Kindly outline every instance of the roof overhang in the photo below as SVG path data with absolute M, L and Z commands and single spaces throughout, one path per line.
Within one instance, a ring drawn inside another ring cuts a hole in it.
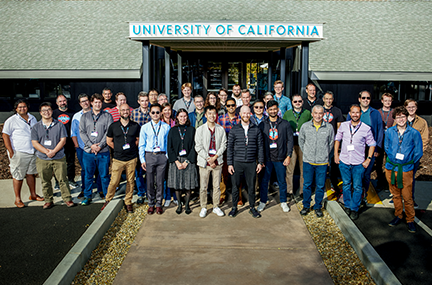
M 323 34 L 323 27 L 324 23 L 301 23 L 279 22 L 233 22 L 222 21 L 218 22 L 129 22 L 129 39 L 137 41 L 148 41 L 150 44 L 162 47 L 170 47 L 172 50 L 210 52 L 261 52 L 278 50 L 283 47 L 291 47 L 299 45 L 305 41 L 312 42 L 324 39 Z
M 137 79 L 141 78 L 142 71 L 141 69 L 115 70 L 56 70 L 0 70 L 0 79 L 68 79 Z
M 310 71 L 310 78 L 313 80 L 343 81 L 432 81 L 432 73 L 424 72 L 384 72 L 386 71 L 378 72 L 366 72 L 334 71 Z

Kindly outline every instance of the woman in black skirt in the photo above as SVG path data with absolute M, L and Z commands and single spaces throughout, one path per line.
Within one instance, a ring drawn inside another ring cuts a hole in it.
M 171 128 L 168 134 L 168 143 L 167 148 L 169 164 L 168 177 L 168 187 L 174 190 L 179 201 L 176 213 L 179 214 L 182 212 L 182 205 L 180 201 L 181 193 L 184 190 L 186 195 L 185 202 L 185 213 L 189 214 L 192 212 L 189 205 L 191 195 L 191 191 L 198 187 L 198 178 L 196 164 L 196 156 L 194 138 L 196 129 L 191 126 L 187 111 L 183 108 L 178 110 L 176 118 L 176 122 L 175 126 Z

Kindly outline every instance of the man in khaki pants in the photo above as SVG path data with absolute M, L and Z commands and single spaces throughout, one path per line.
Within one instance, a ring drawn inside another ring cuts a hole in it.
M 133 205 L 132 203 L 133 191 L 135 183 L 135 169 L 137 164 L 138 150 L 138 144 L 140 128 L 139 124 L 129 119 L 131 112 L 128 104 L 123 104 L 119 106 L 120 120 L 111 124 L 108 128 L 107 135 L 107 145 L 114 149 L 113 158 L 111 179 L 108 188 L 104 206 L 100 209 L 103 210 L 113 198 L 120 181 L 121 175 L 123 170 L 126 170 L 127 183 L 126 188 L 125 204 L 128 213 L 133 213 Z
M 45 102 L 40 105 L 39 110 L 42 117 L 41 121 L 40 121 L 33 126 L 31 133 L 31 138 L 33 146 L 37 151 L 36 154 L 36 168 L 42 180 L 42 190 L 44 195 L 45 201 L 43 209 L 49 209 L 54 206 L 53 199 L 53 189 L 51 181 L 53 174 L 59 182 L 60 189 L 63 200 L 69 208 L 76 205 L 71 201 L 71 197 L 69 185 L 67 178 L 67 170 L 66 159 L 64 151 L 64 144 L 65 146 L 67 136 L 66 129 L 62 123 L 52 118 L 52 108 L 50 102 Z
M 294 143 L 293 150 L 290 162 L 286 169 L 287 191 L 293 200 L 294 199 L 293 182 L 293 175 L 297 161 L 297 159 L 300 167 L 300 184 L 299 195 L 303 195 L 303 154 L 299 146 L 298 141 L 299 132 L 302 124 L 312 119 L 311 113 L 307 110 L 302 107 L 303 101 L 302 97 L 299 95 L 292 95 L 292 101 L 293 109 L 286 111 L 284 115 L 283 114 L 283 119 L 289 122 L 291 126 L 294 138 Z
M 195 135 L 195 149 L 197 153 L 197 163 L 199 167 L 200 183 L 200 200 L 201 208 L 200 217 L 204 218 L 207 213 L 207 189 L 210 173 L 212 174 L 213 184 L 213 213 L 219 216 L 224 216 L 224 214 L 218 206 L 221 192 L 220 187 L 223 159 L 223 154 L 226 148 L 227 141 L 224 128 L 221 126 L 215 123 L 217 116 L 217 111 L 215 107 L 211 105 L 205 108 L 205 115 L 207 119 L 206 123 L 198 128 Z

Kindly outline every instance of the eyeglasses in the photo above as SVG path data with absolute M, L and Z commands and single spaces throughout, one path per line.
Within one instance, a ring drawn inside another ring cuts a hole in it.
M 254 109 L 264 109 L 264 107 L 262 106 L 254 106 Z
M 225 106 L 230 107 L 235 107 L 237 105 L 235 104 L 228 104 Z
M 362 100 L 369 100 L 372 98 L 370 97 L 361 97 Z
M 40 111 L 43 113 L 47 113 L 52 111 L 52 109 L 45 109 Z
M 291 101 L 294 103 L 302 103 L 304 101 L 301 100 L 297 100 L 299 101 Z
M 396 116 L 395 119 L 397 120 L 406 119 L 406 116 Z
M 160 114 L 160 111 L 152 111 L 151 113 L 152 115 L 156 114 Z

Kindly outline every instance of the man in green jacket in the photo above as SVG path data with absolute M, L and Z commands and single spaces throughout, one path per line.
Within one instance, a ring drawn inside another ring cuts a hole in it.
M 306 122 L 311 120 L 312 118 L 310 111 L 303 109 L 303 98 L 297 94 L 292 96 L 292 104 L 293 108 L 285 112 L 283 119 L 288 121 L 291 126 L 294 138 L 293 150 L 290 162 L 286 169 L 287 191 L 293 199 L 293 175 L 297 161 L 297 159 L 300 167 L 300 186 L 299 195 L 303 195 L 303 154 L 299 146 L 298 141 L 298 137 L 300 130 L 301 126 Z

